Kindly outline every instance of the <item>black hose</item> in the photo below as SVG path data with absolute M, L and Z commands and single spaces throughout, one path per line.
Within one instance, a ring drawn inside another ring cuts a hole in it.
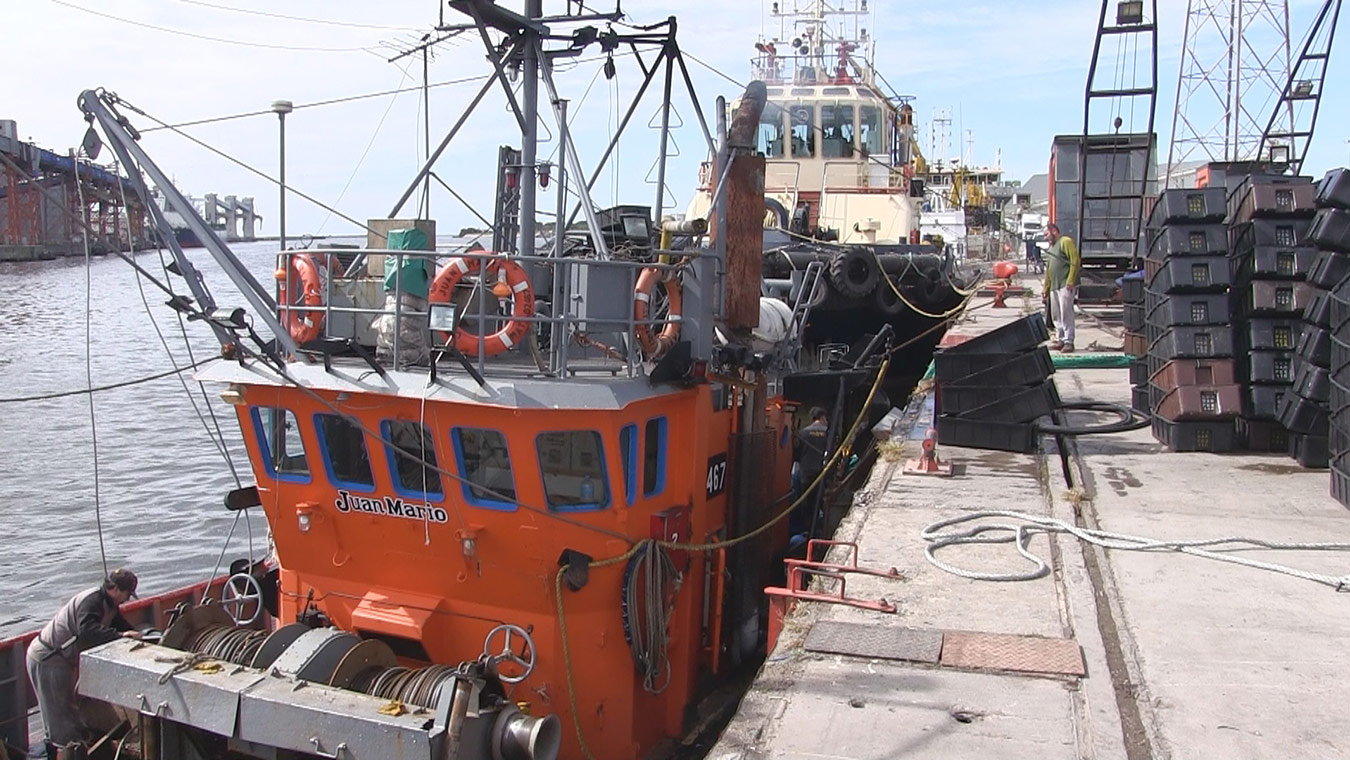
M 1036 423 L 1037 432 L 1059 435 L 1074 436 L 1096 434 L 1105 434 L 1125 432 L 1147 428 L 1151 421 L 1146 417 L 1142 417 L 1133 409 L 1125 405 L 1103 402 L 1087 401 L 1061 403 L 1058 409 L 1111 413 L 1119 416 L 1120 420 L 1100 425 L 1079 427 L 1052 423 Z

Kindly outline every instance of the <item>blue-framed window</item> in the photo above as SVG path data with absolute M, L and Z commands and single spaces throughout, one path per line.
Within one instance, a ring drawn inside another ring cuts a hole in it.
M 648 420 L 644 430 L 643 463 L 643 493 L 646 498 L 660 493 L 665 489 L 667 462 L 667 418 L 663 416 Z
M 546 499 L 552 511 L 577 511 L 605 509 L 611 504 L 601 434 L 591 430 L 541 432 L 536 438 L 536 446 Z
M 444 493 L 433 437 L 424 425 L 414 421 L 394 420 L 384 420 L 381 424 L 381 433 L 395 491 L 403 496 L 431 501 L 443 499 Z
M 306 483 L 311 482 L 311 475 L 297 420 L 293 412 L 280 408 L 255 406 L 249 410 L 265 470 L 275 480 Z
M 638 430 L 636 424 L 629 424 L 621 428 L 619 438 L 620 450 L 622 461 L 626 502 L 630 506 L 636 502 L 638 447 Z
M 784 420 L 780 435 L 780 449 L 787 449 L 791 433 L 790 424 L 790 420 Z
M 314 418 L 323 460 L 328 478 L 333 484 L 350 490 L 368 492 L 373 491 L 375 484 L 365 440 L 364 432 L 361 427 L 346 416 L 332 414 L 318 413 Z
M 517 509 L 517 495 L 507 442 L 502 433 L 497 430 L 455 427 L 451 431 L 451 441 L 461 479 L 463 497 L 467 503 L 473 506 L 504 511 L 513 511 Z

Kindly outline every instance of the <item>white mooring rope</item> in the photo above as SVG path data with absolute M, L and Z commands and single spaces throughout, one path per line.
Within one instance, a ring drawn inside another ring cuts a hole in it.
M 926 543 L 925 556 L 930 563 L 948 573 L 968 579 L 994 581 L 1017 581 L 1037 579 L 1049 573 L 1049 567 L 1045 560 L 1030 552 L 1027 547 L 1031 538 L 1039 534 L 1067 534 L 1087 543 L 1110 550 L 1127 551 L 1170 551 L 1270 571 L 1329 586 L 1338 591 L 1350 591 L 1350 575 L 1336 576 L 1309 572 L 1283 565 L 1226 553 L 1244 549 L 1259 549 L 1293 551 L 1350 551 L 1350 543 L 1308 543 L 1278 542 L 1235 536 L 1197 540 L 1163 540 L 1080 527 L 1054 518 L 1014 511 L 992 510 L 971 513 L 933 523 L 922 531 L 921 536 Z M 1022 557 L 1035 566 L 1033 570 L 1020 573 L 993 573 L 968 570 L 939 560 L 935 555 L 937 550 L 952 546 L 1012 543 Z M 947 528 L 972 522 L 989 520 L 1002 517 L 1019 522 L 984 522 L 959 531 L 942 532 Z

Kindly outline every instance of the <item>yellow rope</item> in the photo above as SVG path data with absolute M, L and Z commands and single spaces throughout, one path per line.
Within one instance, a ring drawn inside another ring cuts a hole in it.
M 846 444 L 837 448 L 816 477 L 797 499 L 767 522 L 748 533 L 726 540 L 694 544 L 666 540 L 646 539 L 633 544 L 624 554 L 590 563 L 590 568 L 599 568 L 627 562 L 646 544 L 653 543 L 663 548 L 699 552 L 728 548 L 760 535 L 789 515 L 810 496 L 848 449 Z M 585 742 L 579 718 L 574 677 L 571 661 L 562 591 L 563 578 L 567 568 L 562 566 L 555 575 L 555 597 L 573 727 L 586 760 L 597 760 Z M 867 412 L 885 377 L 891 359 L 885 358 L 879 367 L 876 378 L 859 413 L 842 441 L 852 441 L 867 416 Z

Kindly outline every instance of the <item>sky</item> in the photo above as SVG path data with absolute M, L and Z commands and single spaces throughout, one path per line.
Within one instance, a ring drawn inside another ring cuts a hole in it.
M 422 164 L 421 59 L 386 60 L 435 26 L 440 8 L 434 0 L 110 0 L 6 0 L 6 66 L 0 68 L 0 118 L 17 120 L 20 138 L 63 153 L 79 142 L 85 128 L 74 102 L 84 88 L 104 87 L 153 116 L 171 123 L 260 111 L 279 98 L 302 104 L 409 87 L 409 91 L 323 107 L 299 108 L 287 118 L 287 183 L 359 220 L 384 217 Z M 907 0 L 874 0 L 878 69 L 898 93 L 913 97 L 919 140 L 926 152 L 936 110 L 951 115 L 949 156 L 967 149 L 974 164 L 1001 163 L 1009 180 L 1045 171 L 1053 135 L 1082 131 L 1084 89 L 1099 7 L 1085 0 L 920 3 Z M 718 94 L 733 98 L 748 79 L 754 41 L 777 26 L 767 22 L 769 0 L 626 1 L 622 7 L 634 23 L 650 23 L 675 14 L 681 21 L 679 41 L 707 119 Z M 276 235 L 276 185 L 167 131 L 145 131 L 142 146 L 185 193 L 254 196 L 263 220 L 261 234 Z M 613 82 L 598 74 L 599 62 L 582 63 L 558 76 L 562 96 L 571 100 L 573 137 L 589 173 L 643 76 L 631 57 L 619 57 Z M 497 147 L 519 139 L 498 88 L 486 98 L 436 166 L 437 175 L 490 218 Z M 613 168 L 602 174 L 592 193 L 598 205 L 655 202 L 655 86 L 635 112 Z M 1304 171 L 1314 176 L 1350 162 L 1350 53 L 1333 51 L 1317 131 Z M 268 114 L 184 128 L 189 134 L 274 177 L 278 161 L 277 116 Z M 1159 0 L 1159 92 L 1156 113 L 1160 145 L 1167 146 L 1175 103 L 1186 10 L 1183 0 Z M 678 85 L 667 184 L 677 212 L 688 203 L 706 150 L 687 96 Z M 489 72 L 481 42 L 471 36 L 440 45 L 428 66 L 433 84 Z M 433 145 L 449 129 L 480 84 L 476 81 L 434 88 L 429 96 Z M 288 202 L 288 233 L 351 234 L 356 226 L 292 196 Z M 433 184 L 429 206 L 442 234 L 484 224 L 445 190 Z M 1317 0 L 1289 0 L 1290 27 L 1297 46 L 1321 4 Z M 550 158 L 557 144 L 553 118 L 542 114 L 540 157 Z M 561 12 L 562 1 L 545 0 L 545 13 Z M 552 193 L 540 196 L 540 208 L 553 209 Z M 128 114 L 143 131 L 152 121 Z

